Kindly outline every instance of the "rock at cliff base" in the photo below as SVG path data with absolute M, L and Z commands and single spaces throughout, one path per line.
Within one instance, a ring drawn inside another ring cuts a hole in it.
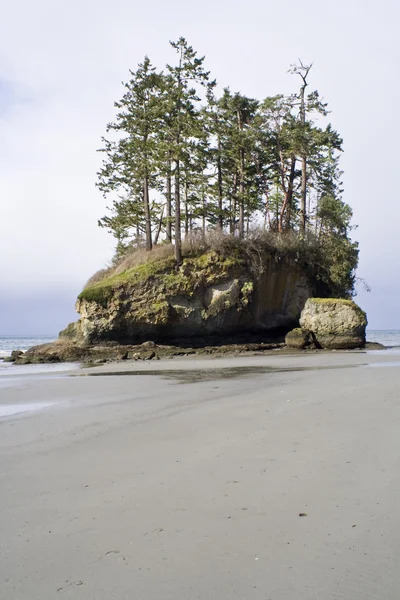
M 290 348 L 297 349 L 303 349 L 310 345 L 311 341 L 311 336 L 308 332 L 304 331 L 300 328 L 295 328 L 286 335 L 285 340 L 286 345 Z
M 78 321 L 70 323 L 64 330 L 60 331 L 59 336 L 60 339 L 75 340 L 79 340 L 81 337 L 81 331 L 80 320 L 78 320 Z
M 300 326 L 303 331 L 311 334 L 313 339 L 314 344 L 318 347 L 329 349 L 351 349 L 360 348 L 365 346 L 365 332 L 367 324 L 367 319 L 366 315 L 357 304 L 350 300 L 330 298 L 325 299 L 319 298 L 309 298 L 306 303 L 300 317 Z

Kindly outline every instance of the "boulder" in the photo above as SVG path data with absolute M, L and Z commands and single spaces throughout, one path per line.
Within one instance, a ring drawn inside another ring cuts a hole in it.
M 365 346 L 365 332 L 367 324 L 367 319 L 366 315 L 357 304 L 350 300 L 330 298 L 309 298 L 306 303 L 300 317 L 300 325 L 302 330 L 311 335 L 314 345 L 317 347 L 329 349 L 350 349 L 361 348 Z
M 311 341 L 311 337 L 310 333 L 304 331 L 300 328 L 295 328 L 286 335 L 285 340 L 286 345 L 290 348 L 299 349 L 303 349 L 310 345 Z
M 20 359 L 24 354 L 24 352 L 20 350 L 13 350 L 10 356 L 7 356 L 3 358 L 3 362 L 14 362 Z
M 154 341 L 148 341 L 141 344 L 141 348 L 144 351 L 154 350 L 157 347 Z
M 383 344 L 376 342 L 369 342 L 367 341 L 365 345 L 365 348 L 368 350 L 386 350 L 387 348 Z

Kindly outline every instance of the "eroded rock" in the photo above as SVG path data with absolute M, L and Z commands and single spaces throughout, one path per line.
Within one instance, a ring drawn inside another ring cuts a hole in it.
M 177 270 L 173 262 L 163 261 L 141 265 L 131 272 L 129 277 L 123 274 L 88 287 L 79 296 L 76 307 L 81 317 L 79 324 L 79 334 L 87 344 L 97 344 L 110 341 L 126 344 L 137 344 L 147 339 L 164 344 L 175 338 L 205 338 L 215 336 L 230 336 L 241 332 L 281 330 L 287 330 L 295 326 L 306 301 L 312 294 L 312 286 L 305 273 L 294 261 L 283 259 L 279 261 L 268 255 L 264 257 L 262 267 L 255 273 L 243 259 L 234 257 L 220 258 L 215 251 L 197 257 L 185 258 L 182 265 Z M 70 325 L 63 333 L 63 338 L 74 329 Z
M 350 349 L 361 348 L 365 346 L 365 334 L 367 323 L 367 319 L 366 315 L 357 304 L 350 300 L 329 298 L 309 298 L 306 303 L 300 317 L 300 325 L 303 332 L 310 334 L 316 347 L 331 349 Z
M 311 334 L 302 330 L 301 328 L 295 328 L 286 335 L 285 340 L 286 345 L 290 348 L 299 349 L 303 349 L 311 345 L 312 341 Z

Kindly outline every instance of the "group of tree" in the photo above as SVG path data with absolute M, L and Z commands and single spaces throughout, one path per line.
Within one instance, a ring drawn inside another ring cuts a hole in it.
M 125 84 L 122 100 L 115 103 L 117 113 L 114 121 L 107 126 L 107 137 L 102 138 L 104 158 L 96 183 L 104 195 L 112 201 L 108 214 L 99 220 L 99 225 L 108 229 L 116 238 L 118 256 L 135 246 L 144 246 L 149 250 L 157 243 L 174 243 L 177 265 L 182 261 L 182 239 L 196 232 L 218 229 L 233 236 L 244 237 L 254 226 L 283 234 L 293 232 L 302 237 L 311 235 L 327 246 L 334 244 L 352 255 L 351 270 L 357 265 L 357 245 L 349 239 L 351 209 L 342 199 L 341 176 L 339 158 L 342 151 L 342 139 L 332 126 L 323 122 L 329 111 L 317 91 L 307 91 L 311 66 L 298 62 L 289 69 L 299 84 L 294 94 L 270 96 L 261 101 L 226 88 L 218 95 L 216 82 L 204 68 L 204 57 L 199 57 L 183 37 L 170 45 L 176 52 L 176 62 L 161 71 L 154 67 L 147 56 Z

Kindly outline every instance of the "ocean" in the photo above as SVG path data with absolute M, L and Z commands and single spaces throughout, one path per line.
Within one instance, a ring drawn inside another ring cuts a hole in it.
M 52 335 L 45 335 L 13 336 L 0 336 L 0 357 L 9 356 L 13 350 L 20 350 L 25 351 L 34 346 L 51 342 L 58 338 L 58 334 Z
M 377 342 L 384 345 L 388 350 L 392 349 L 396 349 L 400 348 L 400 330 L 371 330 L 367 329 L 366 337 L 368 342 Z
M 12 350 L 20 350 L 25 351 L 31 347 L 37 345 L 48 343 L 57 339 L 57 334 L 51 335 L 42 335 L 19 336 L 0 336 L 0 357 L 10 356 Z M 400 330 L 367 330 L 367 340 L 370 342 L 379 342 L 389 349 L 396 348 L 400 348 Z

